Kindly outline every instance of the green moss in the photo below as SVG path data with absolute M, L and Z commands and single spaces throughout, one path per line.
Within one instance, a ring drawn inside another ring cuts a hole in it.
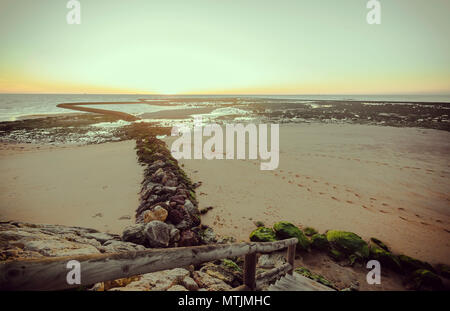
M 450 279 L 450 266 L 443 264 L 439 264 L 437 268 L 437 271 L 438 269 L 440 275 L 448 279 Z
M 302 231 L 308 236 L 313 236 L 313 235 L 318 233 L 319 232 L 315 229 L 311 227 L 307 227 Z
M 414 288 L 414 289 L 419 290 L 440 290 L 443 288 L 443 284 L 441 278 L 440 280 L 439 276 L 432 272 L 426 269 L 418 269 L 413 272 L 412 276 L 412 280 Z
M 371 244 L 369 258 L 372 259 L 378 260 L 382 265 L 387 267 L 397 272 L 401 273 L 402 269 L 400 261 L 397 256 L 389 252 L 375 244 Z
M 231 269 L 238 272 L 242 272 L 242 269 L 233 261 L 229 259 L 223 259 L 222 261 L 222 265 Z
M 329 254 L 330 257 L 337 261 L 343 260 L 345 258 L 345 254 L 335 249 L 330 249 L 328 254 Z
M 420 260 L 404 255 L 399 255 L 398 258 L 400 262 L 403 271 L 406 272 L 411 272 L 420 269 L 424 269 L 429 270 L 434 272 L 433 268 L 429 263 L 420 261 Z
M 276 236 L 274 231 L 270 228 L 262 227 L 260 227 L 256 229 L 250 234 L 250 241 L 259 242 L 269 242 L 276 241 Z
M 315 233 L 311 238 L 312 244 L 311 244 L 313 248 L 324 251 L 326 251 L 328 250 L 330 246 L 328 241 L 325 235 L 323 234 Z
M 304 267 L 300 267 L 293 270 L 297 273 L 306 277 L 322 284 L 329 287 L 334 288 L 336 287 L 327 279 L 321 275 L 310 271 L 310 270 Z
M 326 235 L 328 240 L 332 245 L 334 247 L 349 256 L 349 255 L 353 254 L 361 258 L 367 258 L 369 255 L 369 249 L 367 244 L 362 238 L 355 234 L 351 232 L 339 231 L 333 230 L 329 230 Z
M 300 249 L 304 250 L 308 250 L 310 246 L 310 242 L 308 239 L 300 229 L 291 223 L 283 221 L 274 224 L 273 228 L 275 232 L 277 237 L 280 239 L 294 238 L 294 237 L 298 239 L 298 243 L 297 245 Z
M 372 237 L 371 236 L 370 240 L 379 247 L 388 252 L 390 252 L 390 250 L 387 245 L 386 246 L 383 242 L 376 238 Z

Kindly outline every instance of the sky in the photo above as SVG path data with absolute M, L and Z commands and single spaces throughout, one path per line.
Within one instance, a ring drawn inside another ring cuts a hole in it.
M 0 0 L 0 93 L 109 93 L 184 94 L 450 94 L 450 0 L 381 0 L 381 25 L 369 25 L 366 20 L 367 0 L 166 0 L 81 0 L 81 25 L 69 25 L 66 21 L 68 0 Z

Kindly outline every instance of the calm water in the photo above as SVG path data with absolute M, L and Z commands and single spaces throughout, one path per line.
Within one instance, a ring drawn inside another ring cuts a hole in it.
M 71 102 L 123 102 L 136 101 L 141 98 L 152 99 L 160 99 L 166 97 L 157 95 L 98 95 L 75 94 L 0 94 L 0 121 L 12 121 L 24 116 L 38 114 L 73 113 L 73 111 L 56 107 L 57 104 Z M 387 96 L 379 95 L 294 95 L 289 95 L 281 96 L 277 95 L 237 96 L 208 95 L 202 96 L 184 96 L 171 96 L 171 98 L 183 97 L 198 98 L 200 103 L 206 97 L 223 98 L 238 97 L 247 99 L 256 98 L 299 100 L 318 100 L 369 101 L 415 102 L 443 102 L 450 103 L 450 95 L 409 95 L 405 96 L 401 95 L 391 95 Z M 167 107 L 142 104 L 143 105 L 121 105 L 120 110 L 131 114 L 135 114 L 160 111 L 160 110 L 171 109 Z M 116 105 L 107 108 L 99 106 L 98 108 L 111 109 Z

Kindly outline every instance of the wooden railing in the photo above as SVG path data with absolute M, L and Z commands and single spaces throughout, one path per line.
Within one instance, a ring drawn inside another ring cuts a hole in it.
M 294 238 L 272 242 L 265 242 L 221 244 L 163 249 L 155 249 L 118 253 L 101 254 L 26 260 L 18 261 L 0 262 L 0 290 L 60 290 L 81 286 L 76 284 L 70 286 L 66 279 L 68 272 L 67 263 L 72 260 L 77 260 L 80 264 L 81 285 L 87 286 L 100 282 L 130 277 L 137 275 L 212 261 L 220 259 L 245 256 L 243 285 L 234 290 L 257 290 L 264 284 L 286 273 L 293 273 L 295 249 L 297 238 Z M 269 253 L 287 248 L 287 263 L 277 268 L 268 271 L 256 276 L 257 253 Z

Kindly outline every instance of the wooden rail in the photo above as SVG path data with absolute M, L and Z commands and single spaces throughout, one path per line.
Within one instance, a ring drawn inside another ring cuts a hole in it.
M 119 253 L 100 254 L 39 259 L 33 259 L 18 261 L 0 262 L 0 290 L 58 290 L 79 287 L 80 285 L 71 285 L 67 283 L 66 278 L 69 271 L 66 264 L 72 260 L 80 262 L 81 285 L 88 286 L 100 282 L 122 278 L 201 263 L 220 259 L 245 256 L 244 271 L 244 285 L 237 288 L 239 290 L 255 290 L 263 284 L 287 272 L 292 273 L 294 264 L 295 246 L 297 242 L 296 238 L 272 242 L 221 244 L 201 246 L 160 249 L 152 249 Z M 256 253 L 269 253 L 288 248 L 287 264 L 256 276 Z

